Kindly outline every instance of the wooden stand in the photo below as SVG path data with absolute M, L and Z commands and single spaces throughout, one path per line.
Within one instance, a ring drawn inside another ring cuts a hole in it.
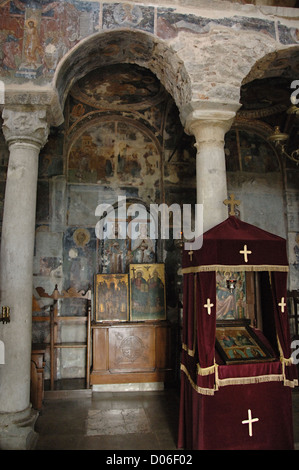
M 91 385 L 104 384 L 142 383 L 153 382 L 165 382 L 169 380 L 172 374 L 170 342 L 171 334 L 170 324 L 166 321 L 158 322 L 137 322 L 128 323 L 120 322 L 112 323 L 92 324 L 93 352 L 93 361 L 90 381 Z
M 75 289 L 71 288 L 69 290 L 59 293 L 56 285 L 53 293 L 50 295 L 45 292 L 43 288 L 38 287 L 36 289 L 41 298 L 49 298 L 53 299 L 53 303 L 50 307 L 50 317 L 33 317 L 33 321 L 50 321 L 50 389 L 54 391 L 54 383 L 56 376 L 56 350 L 63 348 L 82 348 L 86 349 L 86 388 L 90 388 L 90 348 L 91 302 L 91 290 L 77 292 Z M 86 323 L 87 329 L 87 333 L 86 342 L 57 342 L 57 336 L 58 324 L 61 322 L 82 323 Z M 60 316 L 58 313 L 58 299 L 77 298 L 87 300 L 87 316 Z
M 73 289 L 59 293 L 56 285 L 53 294 L 49 295 L 41 288 L 36 289 L 41 297 L 54 299 L 50 309 L 50 316 L 33 317 L 33 321 L 50 321 L 50 374 L 50 389 L 54 391 L 54 384 L 56 377 L 56 350 L 63 348 L 86 348 L 86 389 L 92 385 L 103 384 L 166 382 L 172 378 L 173 372 L 171 353 L 171 327 L 169 322 L 165 321 L 98 323 L 91 322 L 91 290 L 78 292 Z M 58 342 L 58 326 L 60 322 L 87 323 L 86 343 L 74 343 Z M 62 316 L 58 314 L 58 299 L 79 298 L 87 300 L 87 316 Z

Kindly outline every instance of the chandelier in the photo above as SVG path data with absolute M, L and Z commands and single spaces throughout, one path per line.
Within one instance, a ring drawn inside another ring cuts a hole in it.
M 289 154 L 286 150 L 286 142 L 289 138 L 289 134 L 281 132 L 279 126 L 275 126 L 273 134 L 271 134 L 268 138 L 269 141 L 274 143 L 275 146 L 282 156 L 284 156 L 295 162 L 298 166 L 299 162 L 299 149 L 294 150 L 294 151 Z M 298 115 L 299 113 L 299 108 L 296 107 L 298 106 L 293 105 L 287 110 L 287 114 L 293 114 Z

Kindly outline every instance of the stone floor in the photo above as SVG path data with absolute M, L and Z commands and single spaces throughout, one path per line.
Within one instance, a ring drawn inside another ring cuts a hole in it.
M 179 394 L 177 389 L 173 388 L 162 391 L 117 393 L 101 392 L 95 393 L 85 390 L 52 392 L 46 393 L 43 409 L 36 423 L 36 431 L 40 434 L 36 450 L 176 450 L 178 421 Z M 299 391 L 298 386 L 293 393 L 294 437 L 295 449 L 299 451 Z
M 179 398 L 177 390 L 171 390 L 144 392 L 100 392 L 89 394 L 88 391 L 74 392 L 53 393 L 53 398 L 45 399 L 43 409 L 36 423 L 36 431 L 40 434 L 36 450 L 71 450 L 75 449 L 88 450 L 176 450 Z

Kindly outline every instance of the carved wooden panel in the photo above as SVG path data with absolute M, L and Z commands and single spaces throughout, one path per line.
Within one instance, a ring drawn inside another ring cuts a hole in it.
M 93 350 L 91 378 L 91 384 L 127 383 L 136 382 L 154 382 L 165 381 L 171 372 L 170 333 L 170 325 L 166 322 L 156 322 L 150 323 L 146 322 L 138 323 L 123 323 L 121 322 L 117 324 L 103 325 L 97 324 L 93 325 Z
M 155 345 L 154 328 L 142 327 L 110 328 L 109 335 L 109 368 L 111 372 L 120 370 L 124 371 L 149 370 L 154 370 L 155 366 Z

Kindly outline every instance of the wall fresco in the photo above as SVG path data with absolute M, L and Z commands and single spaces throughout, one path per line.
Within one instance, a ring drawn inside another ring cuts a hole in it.
M 195 35 L 208 34 L 215 25 L 242 31 L 250 31 L 265 34 L 272 38 L 276 39 L 275 25 L 274 21 L 254 17 L 238 16 L 219 18 L 207 18 L 191 14 L 177 13 L 175 8 L 164 8 L 124 3 L 89 2 L 72 0 L 57 2 L 49 0 L 8 0 L 0 3 L 0 76 L 18 83 L 34 80 L 41 84 L 48 82 L 52 77 L 61 58 L 74 46 L 81 40 L 99 31 L 110 31 L 123 28 L 142 31 L 152 34 L 164 39 L 170 39 L 175 37 L 181 32 L 187 32 Z M 296 28 L 284 25 L 278 22 L 279 41 L 283 44 L 298 44 L 298 32 Z M 110 44 L 110 55 L 115 56 L 115 49 L 119 46 Z M 139 55 L 138 51 L 139 47 L 137 43 L 133 53 L 135 57 Z M 144 48 L 140 54 L 144 55 Z
M 280 170 L 279 162 L 273 150 L 266 140 L 255 133 L 242 130 L 232 130 L 227 133 L 226 138 L 225 152 L 226 156 L 226 163 L 227 171 L 238 171 L 264 173 L 281 171 Z
M 261 32 L 275 38 L 275 25 L 274 21 L 265 20 L 256 18 L 249 18 L 240 16 L 236 16 L 229 18 L 220 18 L 220 19 L 200 17 L 192 14 L 186 15 L 187 14 L 176 13 L 175 9 L 158 8 L 158 17 L 157 21 L 158 29 L 157 35 L 165 39 L 176 37 L 181 32 L 186 32 L 194 34 L 207 34 L 215 26 L 223 26 L 240 30 L 253 31 Z
M 86 2 L 52 2 L 48 0 L 39 1 L 31 0 L 12 0 L 0 7 L 1 11 L 0 18 L 0 29 L 1 33 L 0 40 L 2 52 L 0 74 L 5 77 L 17 78 L 19 82 L 23 79 L 36 79 L 53 75 L 56 67 L 62 56 L 81 39 L 95 32 L 99 15 L 99 4 Z
M 95 266 L 96 260 L 94 255 L 96 251 L 96 239 L 94 230 L 82 227 L 70 227 L 65 231 L 63 239 L 63 245 L 64 249 L 63 258 L 64 288 L 75 287 L 78 291 L 87 289 L 90 284 L 92 285 L 93 280 L 93 276 L 95 272 Z
M 129 27 L 139 29 L 147 32 L 154 33 L 154 8 L 140 5 L 131 5 L 127 3 L 122 4 L 122 3 L 107 4 L 103 3 L 103 29 L 112 29 L 122 27 Z
M 156 146 L 147 135 L 135 126 L 124 121 L 115 121 L 93 125 L 80 136 L 71 148 L 68 161 L 68 178 L 69 182 L 92 183 L 115 185 L 131 185 L 135 186 L 146 185 L 150 187 L 159 183 L 160 165 L 160 156 Z
M 278 22 L 278 27 L 279 39 L 281 43 L 286 45 L 291 44 L 298 44 L 299 42 L 299 29 L 297 28 L 292 27 L 290 28 Z

